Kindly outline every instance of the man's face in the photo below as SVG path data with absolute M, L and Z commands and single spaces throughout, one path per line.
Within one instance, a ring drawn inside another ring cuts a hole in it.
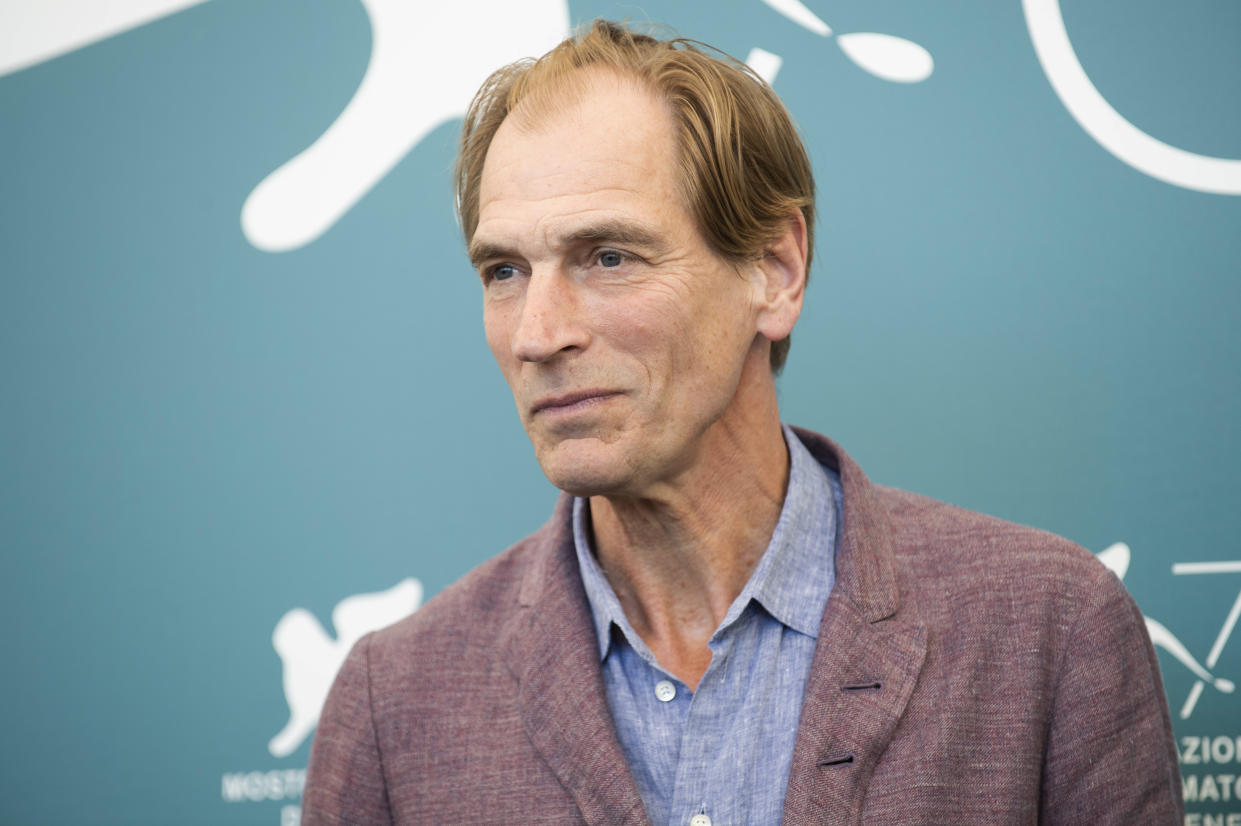
M 479 221 L 470 249 L 484 283 L 484 322 L 488 344 L 508 383 L 542 469 L 554 485 L 577 495 L 642 496 L 690 471 L 703 452 L 720 446 L 727 438 L 728 422 L 742 414 L 738 390 L 744 372 L 765 368 L 766 350 L 756 339 L 756 305 L 763 293 L 753 266 L 734 266 L 708 249 L 677 187 L 676 154 L 670 112 L 646 91 L 613 75 L 595 74 L 579 101 L 549 112 L 533 126 L 510 116 L 498 131 L 488 152 L 481 180 Z

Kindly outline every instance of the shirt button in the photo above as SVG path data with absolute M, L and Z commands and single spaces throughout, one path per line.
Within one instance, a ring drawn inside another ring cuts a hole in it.
M 676 688 L 674 684 L 667 680 L 661 680 L 655 686 L 655 695 L 659 701 L 666 703 L 674 699 L 676 695 Z M 709 826 L 709 821 L 701 823 L 691 820 L 692 826 Z
M 692 817 L 689 822 L 689 826 L 711 826 L 711 819 L 705 814 L 700 813 Z

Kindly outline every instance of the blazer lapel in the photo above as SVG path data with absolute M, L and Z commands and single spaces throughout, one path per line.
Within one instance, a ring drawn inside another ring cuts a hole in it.
M 804 700 L 786 795 L 783 822 L 788 826 L 859 823 L 869 779 L 890 741 L 911 694 L 926 655 L 926 629 L 898 613 L 899 591 L 895 574 L 894 549 L 887 516 L 862 471 L 840 448 L 822 437 L 799 430 L 799 435 L 820 461 L 841 473 L 844 509 L 837 559 L 837 583 L 826 607 Z
M 889 742 L 910 696 L 925 656 L 925 633 L 920 626 L 886 634 L 864 618 L 848 600 L 831 598 L 805 696 L 790 772 L 783 821 L 787 826 L 806 824 L 854 824 L 860 821 L 865 794 L 872 773 Z
M 602 681 L 597 640 L 593 632 L 593 622 L 581 583 L 570 529 L 570 497 L 562 495 L 551 521 L 537 536 L 544 544 L 526 577 L 521 594 L 523 612 L 505 644 L 511 668 L 520 681 L 519 699 L 527 736 L 564 787 L 572 794 L 587 824 L 623 824 L 627 826 L 649 826 L 643 803 L 620 747 Z

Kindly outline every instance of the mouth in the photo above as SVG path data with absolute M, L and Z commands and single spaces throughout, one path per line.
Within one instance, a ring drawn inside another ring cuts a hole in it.
M 588 390 L 554 396 L 549 396 L 539 400 L 531 408 L 531 416 L 542 414 L 558 415 L 574 413 L 586 410 L 609 399 L 619 396 L 619 392 L 606 390 Z

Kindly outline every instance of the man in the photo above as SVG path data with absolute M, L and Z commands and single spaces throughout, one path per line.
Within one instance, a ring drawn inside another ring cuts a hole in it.
M 774 383 L 802 304 L 812 246 L 814 188 L 807 156 L 784 109 L 769 88 L 741 66 L 680 41 L 662 42 L 598 21 L 536 63 L 507 67 L 485 83 L 466 118 L 458 174 L 458 205 L 471 259 L 482 278 L 486 335 L 546 476 L 565 492 L 547 525 L 446 590 L 413 617 L 360 641 L 342 668 L 319 722 L 303 806 L 305 823 L 803 824 L 808 823 L 1177 823 L 1181 804 L 1179 778 L 1159 672 L 1140 615 L 1118 581 L 1085 551 L 1055 537 L 870 483 L 844 452 L 823 436 L 781 427 Z

